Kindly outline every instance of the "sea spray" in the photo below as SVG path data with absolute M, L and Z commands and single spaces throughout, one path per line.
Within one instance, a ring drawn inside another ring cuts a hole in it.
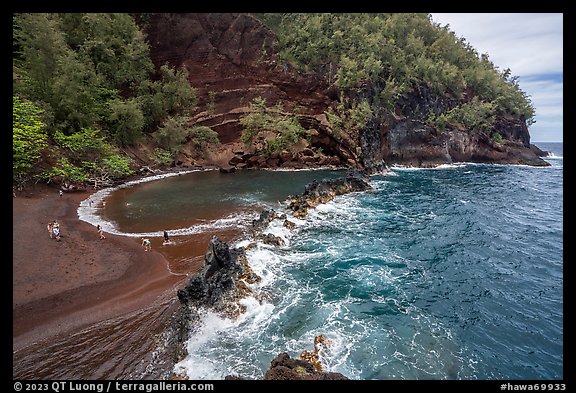
M 549 252 L 530 255 L 554 271 L 539 255 L 557 260 L 561 253 L 551 239 L 561 230 L 550 216 L 535 223 L 522 217 L 527 212 L 548 211 L 543 205 L 533 204 L 532 200 L 555 189 L 544 176 L 554 176 L 555 167 L 541 168 L 478 164 L 463 164 L 434 169 L 398 169 L 386 176 L 372 176 L 372 192 L 344 195 L 310 210 L 304 219 L 289 217 L 295 224 L 293 231 L 283 227 L 281 220 L 274 220 L 266 230 L 285 239 L 290 246 L 275 247 L 259 243 L 247 251 L 247 257 L 254 270 L 263 277 L 261 288 L 267 292 L 268 303 L 273 309 L 271 318 L 260 322 L 257 336 L 234 330 L 227 333 L 236 339 L 238 350 L 228 349 L 230 362 L 246 353 L 246 359 L 229 368 L 246 377 L 258 375 L 248 364 L 261 364 L 264 371 L 267 367 L 262 355 L 282 351 L 295 355 L 309 347 L 316 334 L 325 334 L 333 344 L 322 353 L 324 367 L 356 379 L 457 379 L 498 378 L 506 376 L 555 375 L 559 363 L 553 355 L 540 357 L 550 370 L 542 375 L 502 360 L 497 370 L 488 366 L 494 361 L 483 348 L 494 347 L 503 352 L 510 351 L 495 342 L 492 336 L 511 337 L 500 330 L 491 328 L 493 323 L 510 327 L 503 314 L 518 319 L 514 306 L 502 310 L 501 302 L 508 303 L 517 296 L 511 293 L 504 298 L 491 296 L 492 291 L 510 292 L 499 285 L 503 277 L 516 277 L 507 284 L 517 286 L 534 274 L 520 276 L 508 267 L 514 258 L 514 241 L 501 242 L 498 237 L 507 235 L 509 224 L 499 223 L 497 232 L 494 227 L 496 209 L 519 227 L 548 228 L 541 234 Z M 508 192 L 516 184 L 525 186 L 514 190 L 525 195 L 521 201 Z M 519 310 L 539 304 L 534 298 L 531 304 L 515 303 Z M 555 341 L 543 339 L 559 354 Z M 530 231 L 516 232 L 511 236 L 530 236 Z M 546 330 L 548 336 L 559 331 L 551 327 Z M 210 358 L 210 348 L 202 348 L 203 353 Z M 503 203 L 516 200 L 515 206 Z M 505 249 L 507 261 L 501 259 Z M 547 293 L 553 294 L 554 283 Z
M 316 334 L 325 334 L 333 344 L 322 352 L 323 366 L 356 379 L 557 379 L 563 377 L 562 281 L 562 213 L 562 158 L 547 158 L 553 166 L 541 167 L 471 164 L 435 169 L 394 169 L 385 176 L 372 176 L 372 192 L 341 195 L 333 201 L 310 210 L 304 220 L 286 215 L 295 225 L 293 229 L 285 228 L 280 220 L 275 220 L 266 231 L 283 238 L 287 245 L 275 247 L 250 238 L 250 223 L 257 215 L 238 217 L 238 225 L 247 227 L 234 247 L 245 247 L 248 262 L 263 281 L 249 285 L 258 296 L 246 297 L 246 311 L 238 318 L 247 318 L 240 324 L 222 325 L 221 334 L 194 347 L 195 362 L 186 365 L 192 369 L 206 365 L 203 373 L 188 370 L 191 378 L 200 374 L 219 379 L 231 374 L 247 378 L 261 378 L 275 355 L 284 350 L 293 356 L 310 347 Z M 259 209 L 274 208 L 279 214 L 288 213 L 278 197 L 268 197 L 268 191 L 283 187 L 296 193 L 303 188 L 287 173 L 268 172 L 269 178 L 255 176 L 250 182 L 251 187 L 262 191 Z M 225 180 L 236 185 L 234 176 Z M 217 321 L 211 320 L 207 325 L 214 327 Z

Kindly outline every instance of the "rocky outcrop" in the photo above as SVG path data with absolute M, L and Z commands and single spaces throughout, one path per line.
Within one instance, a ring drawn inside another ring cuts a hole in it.
M 427 119 L 431 114 L 438 115 L 455 107 L 459 102 L 453 97 L 439 96 L 430 90 L 425 84 L 421 83 L 411 92 L 406 94 L 399 99 L 393 111 L 377 110 L 362 132 L 359 137 L 362 150 L 362 162 L 364 169 L 370 172 L 379 172 L 382 166 L 396 164 L 419 167 L 430 167 L 457 162 L 471 162 L 532 165 L 537 166 L 546 166 L 550 164 L 541 159 L 531 146 L 529 132 L 524 119 L 501 115 L 497 116 L 492 129 L 487 130 L 456 128 L 440 130 L 428 124 Z M 379 99 L 378 93 L 383 86 L 367 86 L 355 95 L 354 99 L 365 100 L 376 107 Z M 503 139 L 499 144 L 493 137 L 497 132 Z
M 264 374 L 264 380 L 348 380 L 350 379 L 340 373 L 334 372 L 326 372 L 319 370 L 311 363 L 304 360 L 291 358 L 286 351 L 277 355 L 271 362 L 270 368 Z M 224 380 L 243 380 L 244 378 L 234 375 L 227 375 Z
M 308 209 L 330 201 L 338 195 L 354 192 L 370 190 L 372 188 L 368 182 L 368 179 L 364 177 L 359 173 L 355 174 L 352 173 L 343 178 L 321 181 L 323 182 L 314 181 L 306 186 L 304 191 L 301 195 L 289 197 L 289 202 L 288 209 L 292 211 L 295 217 L 302 218 L 307 215 Z
M 530 144 L 530 148 L 536 155 L 540 157 L 544 157 L 549 155 L 549 152 L 541 150 L 539 147 L 533 144 Z
M 183 359 L 186 355 L 185 344 L 193 331 L 196 322 L 200 320 L 200 310 L 211 310 L 223 316 L 233 318 L 245 311 L 245 306 L 241 304 L 240 300 L 250 295 L 251 291 L 247 284 L 258 282 L 261 278 L 254 273 L 248 264 L 243 248 L 230 248 L 227 243 L 214 236 L 210 241 L 205 257 L 205 264 L 201 271 L 189 280 L 185 286 L 176 292 L 181 305 L 174 318 L 175 340 L 178 344 L 176 351 L 176 361 Z
M 230 248 L 227 244 L 214 235 L 209 243 L 203 267 L 199 273 L 190 279 L 186 285 L 176 292 L 181 306 L 174 315 L 170 331 L 170 350 L 174 355 L 174 362 L 180 361 L 187 356 L 186 343 L 198 327 L 202 310 L 210 310 L 226 317 L 234 318 L 246 310 L 239 301 L 253 293 L 247 285 L 260 281 L 260 277 L 252 271 L 246 258 L 245 248 Z M 280 354 L 272 361 L 270 370 L 266 372 L 265 379 L 348 379 L 339 373 L 323 372 L 319 357 L 320 345 L 329 346 L 329 340 L 322 334 L 315 337 L 313 351 L 303 351 L 298 359 L 291 359 L 287 353 Z M 338 195 L 371 189 L 367 177 L 359 173 L 350 172 L 347 177 L 319 182 L 315 181 L 307 185 L 302 195 L 291 199 L 289 208 L 294 211 L 295 216 L 302 217 L 306 215 L 308 209 L 331 200 Z M 252 221 L 252 238 L 274 246 L 281 246 L 285 243 L 283 239 L 265 231 L 272 221 L 280 219 L 285 227 L 292 229 L 296 226 L 285 214 L 278 214 L 275 210 L 268 209 L 261 212 L 258 218 Z M 230 375 L 225 378 L 230 380 L 243 378 Z M 186 378 L 175 374 L 172 378 Z M 254 241 L 247 248 L 256 246 Z
M 265 374 L 264 379 L 267 380 L 348 380 L 347 377 L 340 373 L 318 371 L 312 363 L 298 359 L 293 359 L 286 353 L 280 353 L 276 358 L 272 360 L 270 369 Z
M 261 278 L 255 274 L 249 266 L 243 248 L 230 249 L 227 243 L 213 236 L 209 244 L 205 257 L 205 264 L 201 271 L 188 282 L 184 288 L 178 290 L 177 294 L 181 303 L 188 306 L 210 308 L 217 312 L 230 316 L 237 316 L 244 308 L 237 302 L 251 293 L 246 284 L 258 282 Z

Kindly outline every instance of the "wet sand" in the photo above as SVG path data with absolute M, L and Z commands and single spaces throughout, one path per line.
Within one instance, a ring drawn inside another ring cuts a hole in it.
M 176 290 L 188 279 L 185 274 L 173 274 L 168 267 L 168 261 L 162 253 L 154 249 L 150 252 L 145 252 L 137 239 L 106 234 L 106 239 L 101 240 L 95 227 L 78 219 L 77 208 L 80 202 L 90 196 L 89 192 L 66 193 L 60 197 L 56 188 L 40 185 L 18 194 L 13 200 L 13 350 L 15 354 L 26 347 L 56 337 L 62 337 L 87 326 L 144 308 L 162 296 L 176 296 Z M 62 237 L 60 242 L 50 238 L 47 229 L 47 223 L 55 219 L 60 223 Z

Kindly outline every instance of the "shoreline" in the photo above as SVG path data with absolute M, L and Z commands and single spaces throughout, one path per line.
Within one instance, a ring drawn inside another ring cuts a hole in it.
M 155 246 L 150 254 L 144 252 L 137 238 L 106 232 L 106 240 L 100 240 L 95 225 L 79 217 L 78 213 L 82 203 L 101 191 L 92 189 L 65 193 L 61 198 L 56 187 L 38 183 L 19 193 L 13 200 L 13 352 L 18 351 L 39 341 L 137 310 L 152 303 L 155 299 L 185 282 L 189 274 L 193 274 L 202 267 L 203 261 L 197 257 L 205 254 L 205 248 L 200 241 L 196 243 L 196 261 L 187 273 L 173 273 L 170 268 L 169 251 Z M 179 169 L 144 175 L 134 175 L 112 189 L 196 171 L 217 170 L 216 166 L 188 169 Z M 61 223 L 62 239 L 59 243 L 47 235 L 46 224 L 55 218 Z M 316 170 L 341 168 L 311 168 Z
M 146 254 L 136 239 L 106 233 L 106 239 L 100 240 L 95 226 L 78 219 L 77 208 L 81 202 L 94 192 L 88 191 L 65 193 L 62 197 L 58 196 L 57 188 L 44 185 L 36 185 L 13 198 L 13 353 L 17 352 L 31 345 L 146 307 L 169 291 L 174 290 L 186 280 L 187 274 L 174 274 L 170 272 L 167 258 L 158 249 Z M 59 220 L 63 237 L 60 242 L 50 238 L 45 225 L 54 219 Z
M 23 375 L 35 375 L 36 366 L 28 371 L 26 355 L 38 351 L 42 353 L 55 342 L 75 344 L 73 336 L 84 335 L 87 331 L 98 330 L 102 324 L 142 312 L 156 304 L 163 308 L 169 303 L 178 302 L 177 291 L 191 276 L 202 268 L 210 233 L 194 238 L 192 249 L 193 262 L 173 272 L 171 268 L 172 248 L 153 247 L 152 252 L 144 252 L 138 238 L 105 232 L 106 239 L 100 240 L 95 221 L 87 221 L 80 217 L 81 204 L 86 205 L 99 190 L 90 188 L 86 190 L 67 192 L 60 197 L 56 186 L 37 183 L 17 193 L 13 200 L 13 377 L 18 378 Z M 195 171 L 216 170 L 213 166 L 132 176 L 111 189 Z M 53 220 L 59 220 L 62 237 L 60 242 L 49 237 L 46 225 Z M 220 233 L 225 241 L 231 241 L 236 235 L 225 230 Z M 44 377 L 52 375 L 40 373 Z

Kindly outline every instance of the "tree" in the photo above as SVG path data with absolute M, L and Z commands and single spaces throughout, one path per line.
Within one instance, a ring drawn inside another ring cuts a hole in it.
M 137 142 L 142 133 L 142 129 L 144 125 L 144 116 L 135 98 L 123 101 L 121 100 L 117 100 L 110 102 L 110 114 L 108 118 L 109 132 L 117 143 L 122 146 L 132 145 Z
M 165 109 L 167 114 L 172 115 L 179 113 L 186 114 L 191 111 L 196 104 L 197 98 L 194 90 L 191 86 L 188 77 L 188 71 L 185 67 L 177 70 L 173 69 L 167 65 L 160 66 L 160 72 L 162 84 L 161 93 L 166 104 Z
M 83 128 L 96 127 L 102 119 L 100 95 L 102 83 L 102 79 L 98 76 L 90 66 L 89 62 L 84 61 L 81 56 L 69 50 L 66 55 L 62 56 L 59 61 L 59 67 L 52 81 L 52 96 L 48 101 L 54 109 L 54 128 L 62 129 L 69 133 L 77 131 Z
M 15 86 L 21 93 L 35 100 L 42 100 L 46 102 L 52 102 L 52 82 L 58 70 L 60 59 L 71 51 L 66 44 L 65 38 L 60 29 L 60 21 L 56 14 L 37 13 L 39 14 L 19 14 L 14 17 L 15 28 L 14 33 L 14 46 L 17 51 L 14 55 L 14 64 L 16 73 L 21 74 L 22 83 Z
M 156 81 L 152 81 L 148 80 L 143 82 L 138 90 L 137 100 L 145 116 L 144 123 L 144 127 L 146 131 L 151 131 L 162 123 L 169 116 L 187 115 L 195 108 L 197 101 L 196 91 L 191 87 L 188 78 L 188 71 L 184 68 L 176 70 L 167 65 L 162 65 L 159 71 L 160 80 Z
M 78 52 L 91 61 L 93 67 L 97 74 L 103 78 L 108 88 L 134 88 L 147 79 L 153 68 L 149 55 L 149 48 L 141 32 L 130 15 L 118 13 L 84 13 L 80 18 L 66 15 L 66 21 L 74 21 L 64 26 L 70 26 L 70 30 L 66 32 L 71 44 L 78 46 Z
M 13 96 L 13 172 L 14 180 L 21 182 L 31 175 L 34 167 L 41 157 L 41 152 L 47 145 L 47 136 L 44 131 L 45 125 L 42 121 L 42 110 L 31 102 L 23 100 L 16 96 Z
M 188 136 L 189 130 L 186 123 L 189 119 L 185 117 L 178 116 L 168 118 L 162 127 L 154 134 L 154 138 L 160 147 L 175 154 L 179 152 L 182 144 Z
M 443 99 L 450 97 L 462 101 L 477 95 L 481 102 L 494 104 L 496 112 L 526 118 L 529 125 L 534 113 L 530 100 L 520 89 L 508 70 L 500 73 L 486 54 L 480 54 L 463 38 L 459 38 L 446 26 L 442 27 L 433 23 L 429 14 L 396 13 L 390 14 L 283 14 L 279 17 L 269 14 L 256 14 L 265 23 L 270 23 L 277 34 L 281 58 L 307 70 L 311 68 L 323 70 L 327 81 L 332 84 L 334 74 L 337 74 L 337 86 L 349 97 L 358 97 L 357 93 L 368 86 L 381 88 L 385 108 L 393 108 L 397 100 L 406 95 L 416 93 L 421 86 L 427 85 L 438 98 Z M 375 103 L 371 103 L 375 112 L 379 109 Z

